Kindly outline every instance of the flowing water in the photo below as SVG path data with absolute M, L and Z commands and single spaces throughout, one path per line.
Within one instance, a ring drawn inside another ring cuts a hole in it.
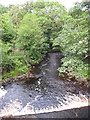
M 87 91 L 87 89 L 85 89 L 74 82 L 62 80 L 61 81 L 58 77 L 58 73 L 57 68 L 61 66 L 60 59 L 62 58 L 62 54 L 58 52 L 54 52 L 56 53 L 48 53 L 48 54 L 45 60 L 41 62 L 39 66 L 36 67 L 36 74 L 42 77 L 37 78 L 39 79 L 37 80 L 24 80 L 10 83 L 3 87 L 4 86 L 1 86 L 0 91 L 0 117 L 10 115 L 10 114 L 14 116 L 17 115 L 33 114 L 42 113 L 46 113 L 56 111 L 60 111 L 73 108 L 78 108 L 84 106 L 88 106 L 88 102 L 89 94 Z

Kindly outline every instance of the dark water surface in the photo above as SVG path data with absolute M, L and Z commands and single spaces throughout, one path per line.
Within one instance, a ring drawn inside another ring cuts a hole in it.
M 20 114 L 31 114 L 49 112 L 57 110 L 55 111 L 57 111 L 64 105 L 68 105 L 72 100 L 76 99 L 76 97 L 84 96 L 84 97 L 88 98 L 89 94 L 87 93 L 87 89 L 82 88 L 82 87 L 77 84 L 75 84 L 72 82 L 60 80 L 58 77 L 58 73 L 57 68 L 61 66 L 60 59 L 62 58 L 62 54 L 58 52 L 54 52 L 56 53 L 48 53 L 48 54 L 45 60 L 41 62 L 39 66 L 37 66 L 36 70 L 36 74 L 42 76 L 37 80 L 26 80 L 15 82 L 9 84 L 4 88 L 7 92 L 5 95 L 0 98 L 0 111 L 3 117 L 3 112 L 5 115 L 5 111 L 7 113 L 12 113 L 18 115 L 20 111 Z

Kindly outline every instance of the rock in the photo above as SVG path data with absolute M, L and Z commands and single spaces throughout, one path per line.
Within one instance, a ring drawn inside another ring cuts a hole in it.
M 87 102 L 87 99 L 85 97 L 81 97 L 81 101 L 83 102 Z
M 4 89 L 3 85 L 2 87 L 1 85 L 1 89 Z
M 79 97 L 75 97 L 75 100 L 76 102 L 80 102 L 80 98 Z
M 8 117 L 12 117 L 13 115 L 12 114 L 8 114 Z
M 76 81 L 76 80 L 75 76 L 72 76 L 71 79 L 71 81 Z
M 61 75 L 59 76 L 60 80 L 64 80 L 64 77 Z
M 29 93 L 29 97 L 32 97 L 31 93 L 30 95 Z

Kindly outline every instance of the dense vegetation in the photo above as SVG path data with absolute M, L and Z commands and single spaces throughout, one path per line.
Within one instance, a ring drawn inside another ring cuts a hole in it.
M 59 68 L 60 73 L 66 72 L 80 79 L 87 78 L 88 72 L 88 42 L 89 35 L 88 34 L 88 16 L 86 12 L 84 11 L 82 11 L 80 4 L 77 4 L 75 7 L 70 10 L 70 15 L 66 18 L 68 19 L 64 21 L 64 23 L 62 31 L 60 31 L 59 36 L 55 39 L 54 44 L 59 44 L 61 46 L 62 52 L 63 52 L 65 56 L 62 60 L 63 63 L 62 68 Z
M 0 6 L 0 17 L 1 19 L 0 24 L 1 28 L 0 30 L 2 34 L 1 37 L 0 46 L 2 46 L 2 52 L 1 50 L 2 58 L 2 62 L 1 60 L 2 68 L 2 73 L 3 79 L 20 75 L 26 72 L 30 66 L 30 65 L 38 63 L 42 60 L 46 53 L 51 50 L 58 46 L 58 49 L 63 53 L 65 57 L 63 58 L 62 59 L 62 64 L 61 68 L 58 68 L 60 75 L 67 73 L 71 75 L 76 77 L 78 79 L 87 79 L 89 78 L 88 73 L 88 57 L 89 59 L 88 51 L 89 53 L 88 46 L 88 38 L 89 40 L 88 28 L 89 24 L 88 19 L 88 5 L 89 3 L 84 1 L 81 3 L 77 3 L 68 13 L 64 6 L 60 4 L 57 2 L 48 2 L 40 1 L 38 2 L 28 2 L 22 5 L 15 6 L 13 5 L 8 6 L 10 7 L 5 7 L 1 5 Z

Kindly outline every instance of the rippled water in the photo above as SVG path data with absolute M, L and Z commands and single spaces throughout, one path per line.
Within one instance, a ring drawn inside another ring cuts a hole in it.
M 57 111 L 84 106 L 88 106 L 88 99 L 89 95 L 87 92 L 87 91 L 77 84 L 75 84 L 72 82 L 64 81 L 59 79 L 58 77 L 58 73 L 57 68 L 61 65 L 60 60 L 60 59 L 62 56 L 63 55 L 58 52 L 56 53 L 48 53 L 47 57 L 46 58 L 43 62 L 41 62 L 39 66 L 37 66 L 36 70 L 36 74 L 38 74 L 42 76 L 37 80 L 25 80 L 17 82 L 9 83 L 11 84 L 6 85 L 4 89 L 1 88 L 0 91 L 0 115 L 2 116 L 11 114 L 14 115 L 21 115 L 30 114 L 43 113 L 48 112 Z

